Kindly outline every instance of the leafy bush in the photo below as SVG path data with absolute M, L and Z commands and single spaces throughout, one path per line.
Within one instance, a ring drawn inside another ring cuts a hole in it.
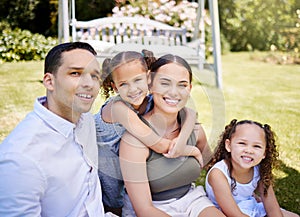
M 18 28 L 12 29 L 6 22 L 0 22 L 0 62 L 26 61 L 33 60 L 40 60 L 44 59 L 47 53 L 53 46 L 57 44 L 57 40 L 50 37 L 46 38 L 42 35 L 38 34 L 33 34 L 27 30 L 22 30 Z
M 268 51 L 275 46 L 280 51 L 290 51 L 299 52 L 300 46 L 299 42 L 300 38 L 300 6 L 299 1 L 295 0 L 263 0 L 241 1 L 223 0 L 219 2 L 219 9 L 221 30 L 231 46 L 231 51 L 242 51 L 255 50 Z

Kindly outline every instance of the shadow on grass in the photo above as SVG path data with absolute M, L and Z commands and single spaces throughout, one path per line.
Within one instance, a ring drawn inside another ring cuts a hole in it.
M 14 82 L 17 83 L 30 83 L 28 84 L 34 83 L 38 83 L 43 84 L 43 80 L 39 79 L 21 79 L 17 81 Z
M 26 82 L 31 83 L 41 83 L 42 85 L 43 81 L 44 80 L 38 79 L 36 80 L 26 80 Z M 22 80 L 22 82 L 23 82 L 23 81 Z
M 300 173 L 296 170 L 290 167 L 288 167 L 281 161 L 279 161 L 279 165 L 278 169 L 281 173 L 285 173 L 284 174 L 283 178 L 281 178 L 275 179 L 275 185 L 274 189 L 275 189 L 276 196 L 281 207 L 287 210 L 300 214 L 300 190 L 299 186 L 300 182 Z M 294 163 L 298 163 L 300 162 L 296 162 Z

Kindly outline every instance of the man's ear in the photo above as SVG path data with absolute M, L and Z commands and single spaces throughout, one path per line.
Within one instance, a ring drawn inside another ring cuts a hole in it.
M 229 152 L 231 152 L 231 144 L 229 143 L 231 143 L 229 139 L 226 139 L 225 142 L 225 149 Z
M 44 74 L 43 80 L 43 84 L 47 90 L 53 91 L 54 89 L 54 83 L 55 83 L 54 79 L 54 75 L 51 73 L 48 72 Z

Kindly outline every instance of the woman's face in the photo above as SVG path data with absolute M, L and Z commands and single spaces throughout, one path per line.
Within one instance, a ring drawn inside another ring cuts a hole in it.
M 151 89 L 153 96 L 155 107 L 165 113 L 176 113 L 183 108 L 186 104 L 190 95 L 191 87 L 190 79 L 188 70 L 184 67 L 178 64 L 174 63 L 169 63 L 159 68 L 155 75 L 153 80 Z

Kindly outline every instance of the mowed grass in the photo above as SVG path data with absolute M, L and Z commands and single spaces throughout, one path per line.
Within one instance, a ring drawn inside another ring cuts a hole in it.
M 205 130 L 210 144 L 214 147 L 220 134 L 224 127 L 232 119 L 250 119 L 269 124 L 277 135 L 277 143 L 280 154 L 280 168 L 274 171 L 276 182 L 275 191 L 281 207 L 296 212 L 300 215 L 300 192 L 299 188 L 300 178 L 300 76 L 300 65 L 277 65 L 257 61 L 255 57 L 265 55 L 264 53 L 230 53 L 222 56 L 223 86 L 222 90 L 215 88 L 213 73 L 207 70 L 199 71 L 193 67 L 194 79 L 190 106 L 198 110 L 198 118 Z M 25 115 L 32 110 L 35 98 L 45 94 L 45 90 L 41 82 L 43 74 L 43 62 L 23 62 L 21 63 L 5 63 L 0 65 L 0 143 Z M 92 109 L 92 113 L 96 113 L 104 100 L 99 96 Z
M 34 101 L 37 96 L 41 96 L 45 94 L 45 91 L 41 82 L 43 74 L 43 62 L 25 62 L 21 63 L 4 63 L 0 65 L 0 143 L 4 138 L 16 125 L 19 121 L 23 119 L 28 112 L 32 110 Z

